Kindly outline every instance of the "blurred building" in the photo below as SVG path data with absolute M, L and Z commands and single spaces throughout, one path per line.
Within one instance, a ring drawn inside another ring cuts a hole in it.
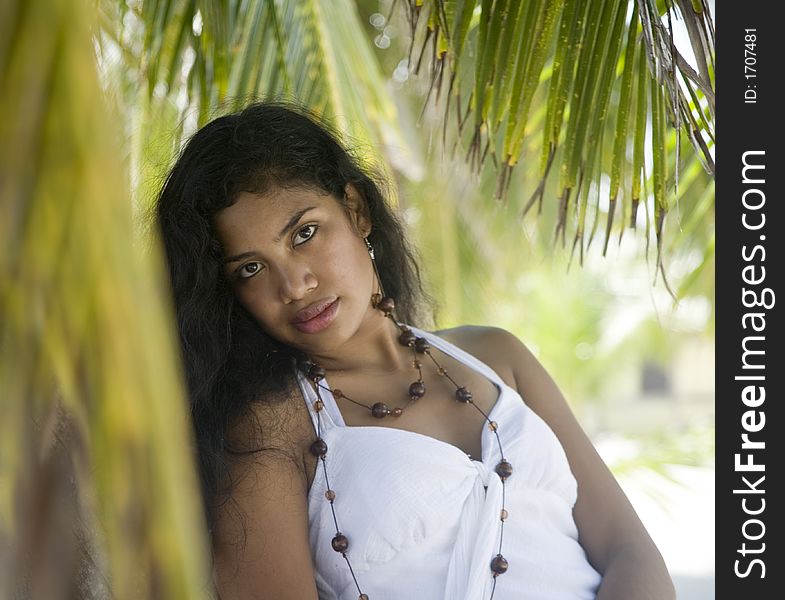
M 713 422 L 715 393 L 715 361 L 714 346 L 710 340 L 695 338 L 682 343 L 666 363 L 653 359 L 644 359 L 626 364 L 610 373 L 603 398 L 581 407 L 582 419 L 591 434 L 611 433 L 639 435 L 665 430 L 677 431 Z

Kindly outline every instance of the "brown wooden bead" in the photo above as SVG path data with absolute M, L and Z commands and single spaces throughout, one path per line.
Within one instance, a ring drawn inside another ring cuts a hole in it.
M 394 309 L 395 303 L 393 299 L 389 297 L 384 297 L 377 303 L 376 308 L 387 314 L 391 313 Z
M 325 370 L 320 366 L 312 363 L 308 370 L 308 377 L 313 381 L 317 382 L 321 380 L 325 377 Z
M 455 394 L 456 400 L 463 403 L 471 403 L 473 398 L 472 394 L 467 388 L 463 387 L 456 388 Z
M 416 335 L 410 330 L 406 328 L 400 335 L 398 339 L 400 344 L 404 346 L 409 347 L 414 344 L 416 339 Z
M 376 418 L 382 418 L 386 417 L 389 413 L 389 407 L 385 403 L 379 402 L 373 405 L 371 409 L 372 415 Z
M 313 403 L 314 410 L 319 413 L 322 409 L 323 411 L 324 406 L 323 402 L 320 400 L 318 400 Z
M 325 441 L 320 438 L 312 443 L 310 447 L 310 452 L 315 456 L 319 457 L 323 457 L 327 454 L 328 447 Z
M 419 353 L 423 353 L 429 350 L 430 346 L 426 339 L 421 337 L 417 337 L 415 341 L 415 350 Z
M 359 600 L 369 600 L 369 596 L 363 593 L 359 596 Z
M 498 429 L 498 425 L 495 421 L 491 421 L 488 425 L 489 430 L 493 431 L 497 431 Z
M 438 375 L 443 376 L 447 375 L 447 370 L 444 368 L 440 366 L 437 369 L 437 371 Z
M 505 522 L 509 515 L 508 511 L 505 509 L 501 509 L 500 514 L 500 520 Z
M 326 490 L 325 495 L 326 499 L 332 502 L 335 499 L 336 495 L 335 491 L 331 490 Z
M 495 469 L 497 473 L 503 480 L 511 476 L 513 469 L 512 465 L 506 459 L 502 459 L 497 465 Z
M 418 399 L 425 395 L 426 389 L 424 382 L 420 381 L 415 381 L 410 385 L 409 392 L 410 397 Z
M 343 533 L 338 532 L 332 540 L 331 544 L 333 549 L 337 552 L 343 553 L 347 550 L 349 546 L 349 542 L 347 537 L 342 534 Z
M 337 399 L 345 397 L 341 389 L 333 389 L 332 391 L 333 397 Z
M 397 407 L 392 410 L 391 414 L 396 417 L 400 417 L 402 414 L 403 413 L 403 409 L 399 407 Z
M 508 562 L 501 554 L 497 554 L 491 562 L 490 567 L 492 571 L 495 575 L 499 575 L 505 573 L 508 569 Z
M 372 305 L 375 309 L 378 305 L 382 298 L 381 294 L 377 293 L 373 293 L 371 297 L 371 301 Z
M 422 362 L 419 360 L 414 360 L 412 364 L 414 368 L 420 369 L 422 366 Z

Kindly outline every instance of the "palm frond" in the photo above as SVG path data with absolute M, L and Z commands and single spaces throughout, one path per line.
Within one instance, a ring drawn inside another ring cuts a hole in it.
M 50 554 L 51 548 L 63 548 L 77 523 L 63 523 L 57 513 L 68 499 L 53 447 L 61 441 L 59 421 L 62 414 L 75 428 L 68 450 L 77 478 L 78 512 L 96 538 L 99 565 L 108 562 L 112 598 L 197 598 L 204 595 L 210 576 L 197 482 L 191 456 L 187 414 L 168 305 L 157 283 L 162 280 L 159 253 L 143 254 L 136 248 L 130 199 L 116 138 L 118 132 L 104 107 L 91 37 L 92 15 L 87 4 L 57 0 L 25 0 L 10 4 L 15 18 L 0 22 L 0 38 L 10 42 L 0 64 L 2 122 L 0 140 L 0 229 L 3 248 L 0 261 L 0 391 L 3 417 L 0 421 L 0 538 L 11 551 L 0 554 L 3 597 L 26 588 L 38 590 L 38 597 L 72 597 L 78 570 L 71 556 Z
M 129 26 L 105 21 L 99 40 L 118 46 L 124 59 L 115 66 L 126 79 L 138 85 L 126 85 L 125 105 L 137 114 L 133 136 L 147 140 L 158 130 L 149 125 L 169 105 L 178 107 L 164 131 L 175 131 L 178 144 L 198 127 L 223 112 L 239 109 L 253 99 L 295 99 L 334 123 L 346 135 L 362 159 L 386 170 L 391 166 L 406 174 L 417 171 L 409 145 L 399 126 L 399 117 L 367 38 L 357 33 L 363 28 L 352 0 L 309 0 L 301 2 L 278 0 L 185 0 L 141 0 L 129 3 L 143 32 L 129 33 Z M 131 142 L 136 154 L 131 163 L 138 165 L 145 160 L 139 153 L 145 141 Z M 125 5 L 117 0 L 104 0 L 104 4 Z M 141 194 L 144 201 L 150 192 Z M 122 10 L 106 8 L 106 12 Z
M 665 2 L 662 15 L 653 0 L 540 1 L 470 0 L 463 2 L 409 0 L 407 14 L 415 38 L 420 40 L 418 64 L 434 47 L 448 48 L 431 63 L 431 85 L 439 86 L 446 69 L 449 83 L 443 119 L 453 119 L 450 102 L 457 103 L 458 136 L 467 146 L 467 158 L 477 171 L 490 159 L 497 170 L 496 198 L 506 199 L 512 169 L 524 157 L 525 143 L 537 130 L 530 115 L 542 87 L 547 88 L 541 146 L 536 152 L 540 159 L 539 183 L 524 209 L 525 214 L 535 202 L 542 203 L 545 183 L 557 165 L 560 215 L 556 231 L 563 243 L 569 214 L 576 215 L 576 243 L 582 236 L 584 188 L 606 174 L 612 179 L 611 200 L 614 207 L 620 195 L 626 199 L 619 225 L 620 235 L 638 200 L 644 154 L 665 148 L 663 136 L 674 137 L 683 132 L 707 170 L 713 175 L 714 165 L 710 149 L 714 136 L 714 35 L 712 19 L 704 0 Z M 682 22 L 698 66 L 692 67 L 674 43 L 674 19 Z M 658 210 L 653 223 L 653 235 L 662 236 L 661 220 L 665 218 L 672 190 L 663 190 L 655 183 Z M 680 145 L 675 143 L 676 154 L 663 153 L 657 160 L 657 181 L 668 164 L 676 174 L 677 191 Z M 638 160 L 627 158 L 628 131 L 632 131 Z M 645 135 L 646 123 L 661 124 L 671 127 L 658 130 L 657 137 Z M 602 154 L 600 140 L 604 137 L 615 140 L 613 152 Z M 614 224 L 612 209 L 606 224 L 604 253 Z M 445 26 L 451 20 L 430 18 L 442 14 L 453 15 L 452 30 Z M 470 131 L 464 133 L 465 113 L 473 115 Z M 634 56 L 638 46 L 647 68 L 641 68 Z M 465 101 L 466 81 L 471 82 L 472 95 Z M 650 81 L 645 100 L 642 94 L 643 79 Z M 622 172 L 631 172 L 631 178 L 622 177 Z

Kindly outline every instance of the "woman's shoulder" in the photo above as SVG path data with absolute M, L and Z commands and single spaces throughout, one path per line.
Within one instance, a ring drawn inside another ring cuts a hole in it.
M 286 393 L 263 401 L 257 401 L 250 403 L 242 417 L 236 419 L 230 429 L 229 441 L 232 447 L 239 450 L 240 463 L 245 465 L 283 459 L 293 463 L 305 474 L 305 464 L 303 459 L 305 452 L 313 440 L 313 430 L 305 403 L 297 390 L 291 390 Z M 242 457 L 251 459 L 244 461 Z
M 463 325 L 456 327 L 434 331 L 433 333 L 471 354 L 481 361 L 489 366 L 511 387 L 517 387 L 514 374 L 517 358 L 525 347 L 518 337 L 505 329 L 498 327 L 474 325 Z

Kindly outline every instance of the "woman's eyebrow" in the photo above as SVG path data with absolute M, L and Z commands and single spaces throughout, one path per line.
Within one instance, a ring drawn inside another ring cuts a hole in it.
M 253 256 L 255 253 L 251 251 L 250 252 L 246 252 L 230 257 L 226 257 L 222 259 L 223 264 L 228 264 L 233 262 L 237 262 L 245 258 Z
M 285 234 L 294 227 L 305 214 L 311 210 L 318 208 L 315 206 L 309 206 L 294 213 L 287 222 L 274 239 L 274 242 L 278 243 Z M 223 264 L 227 264 L 238 261 L 253 255 L 254 251 L 249 251 L 233 256 L 227 257 L 223 259 Z
M 294 227 L 304 214 L 311 210 L 316 208 L 316 206 L 310 206 L 305 208 L 294 213 L 287 223 L 280 231 L 274 239 L 276 243 L 280 242 L 281 238 L 291 229 Z

